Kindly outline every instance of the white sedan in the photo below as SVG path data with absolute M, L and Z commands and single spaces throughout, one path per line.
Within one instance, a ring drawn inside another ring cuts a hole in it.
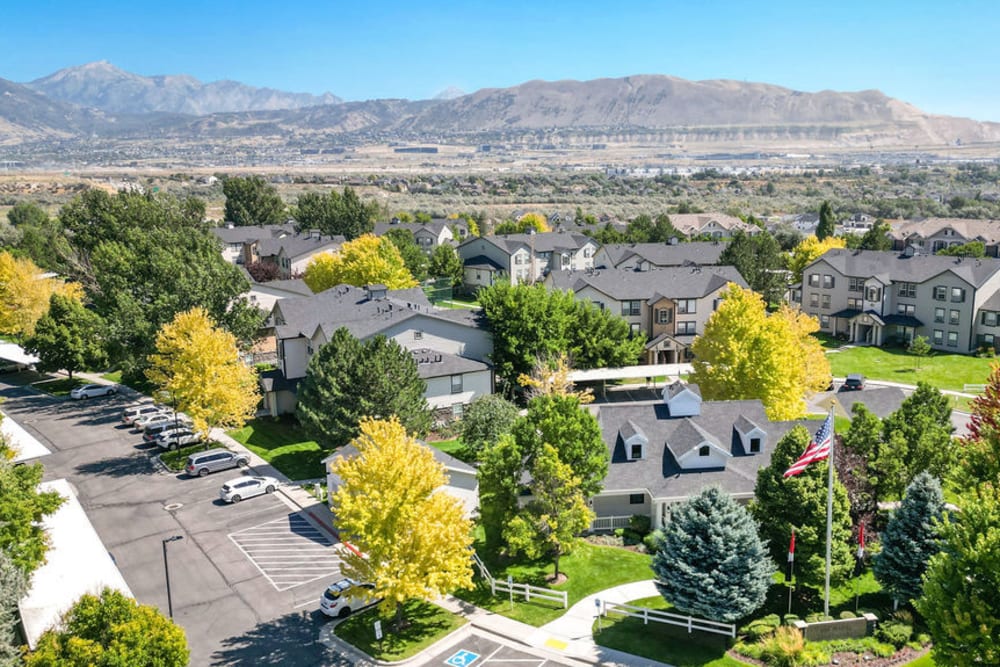
M 273 493 L 280 485 L 279 480 L 266 476 L 243 476 L 227 481 L 220 489 L 220 499 L 226 502 L 237 503 L 244 499 L 254 496 Z
M 117 385 L 87 384 L 72 389 L 69 397 L 76 400 L 102 396 L 108 396 L 116 394 L 118 390 Z

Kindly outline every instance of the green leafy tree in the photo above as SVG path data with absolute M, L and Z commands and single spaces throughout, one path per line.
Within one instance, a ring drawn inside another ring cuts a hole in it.
M 261 176 L 227 178 L 223 180 L 223 192 L 226 198 L 224 213 L 226 221 L 238 226 L 263 225 L 276 225 L 286 222 L 287 216 L 286 207 L 275 187 L 271 185 Z
M 48 312 L 39 319 L 35 326 L 35 333 L 23 343 L 25 350 L 39 357 L 38 368 L 44 372 L 66 370 L 71 379 L 75 371 L 103 368 L 108 363 L 104 345 L 105 327 L 103 320 L 99 315 L 88 309 L 77 299 L 54 293 L 50 298 Z
M 783 298 L 786 287 L 786 280 L 784 276 L 784 260 L 779 244 L 768 232 L 763 231 L 751 236 L 738 229 L 733 235 L 729 243 L 720 255 L 719 264 L 734 266 L 747 282 L 750 288 L 762 295 L 767 304 L 778 303 Z
M 539 358 L 554 358 L 557 354 L 568 350 L 576 367 L 582 369 L 603 366 L 624 366 L 636 363 L 644 343 L 642 338 L 632 335 L 626 322 L 588 302 L 578 302 L 569 291 L 549 290 L 542 285 L 511 285 L 502 281 L 479 291 L 478 298 L 493 336 L 494 350 L 492 356 L 496 374 L 506 391 L 514 392 L 518 376 L 530 374 Z
M 395 228 L 386 232 L 385 237 L 390 239 L 398 251 L 408 271 L 416 282 L 423 282 L 428 276 L 428 258 L 426 254 L 416 243 L 413 233 L 409 229 Z
M 73 249 L 60 221 L 50 217 L 46 211 L 36 204 L 27 202 L 18 202 L 8 213 L 8 219 L 14 232 L 10 237 L 5 240 L 7 244 L 15 247 L 42 268 L 63 275 L 71 274 L 81 261 Z
M 56 491 L 40 491 L 38 487 L 43 475 L 43 468 L 40 463 L 26 464 L 15 464 L 13 460 L 17 452 L 0 435 L 0 550 L 6 554 L 20 570 L 29 575 L 44 563 L 49 541 L 42 523 L 44 517 L 51 515 L 63 504 L 64 500 Z
M 498 442 L 501 436 L 510 432 L 519 415 L 517 406 L 500 395 L 490 394 L 476 397 L 465 410 L 459 426 L 462 441 L 467 452 L 477 459 L 482 451 Z
M 954 472 L 956 480 L 959 484 L 967 488 L 972 488 L 984 482 L 995 482 L 1000 479 L 1000 365 L 994 365 L 989 376 L 983 392 L 971 402 L 971 415 L 967 429 L 967 435 L 960 440 L 960 445 L 957 449 L 958 464 Z
M 559 564 L 561 556 L 570 553 L 578 535 L 589 527 L 594 515 L 587 505 L 582 483 L 573 466 L 562 459 L 558 449 L 545 442 L 532 460 L 530 468 L 530 481 L 528 486 L 531 500 L 509 520 L 504 532 L 507 543 L 513 553 L 524 553 L 528 558 L 551 557 L 554 565 L 553 580 L 558 581 L 560 575 Z
M 931 557 L 939 551 L 937 523 L 941 520 L 944 510 L 944 502 L 940 482 L 928 473 L 924 472 L 919 474 L 907 488 L 900 507 L 894 512 L 881 536 L 882 549 L 874 561 L 874 574 L 883 587 L 896 601 L 905 603 L 920 597 L 922 593 L 922 578 Z
M 760 535 L 768 545 L 771 556 L 776 561 L 785 558 L 793 527 L 796 534 L 795 570 L 798 580 L 816 587 L 824 581 L 825 571 L 827 488 L 827 461 L 814 462 L 798 475 L 784 479 L 783 474 L 806 448 L 810 440 L 810 434 L 804 427 L 796 426 L 777 443 L 769 466 L 759 471 L 755 488 L 755 497 L 750 506 L 750 511 L 760 525 Z M 850 509 L 846 490 L 835 476 L 834 485 L 831 555 L 831 580 L 840 582 L 851 573 L 854 563 L 850 542 L 851 536 Z
M 837 472 L 847 489 L 853 518 L 857 523 L 875 516 L 878 499 L 877 490 L 878 474 L 884 471 L 874 465 L 876 457 L 883 447 L 882 438 L 882 421 L 861 402 L 857 402 L 852 407 L 853 414 L 848 431 L 842 435 L 840 454 L 837 458 Z
M 391 290 L 404 289 L 416 286 L 416 282 L 408 270 L 403 258 L 391 240 L 368 234 L 343 244 L 336 253 L 322 253 L 314 257 L 306 268 L 303 279 L 310 289 L 317 293 L 341 284 L 360 286 L 375 284 L 382 284 Z
M 717 487 L 709 487 L 674 508 L 669 522 L 656 536 L 657 549 L 653 557 L 651 566 L 657 578 L 657 588 L 666 600 L 683 613 L 688 613 L 719 622 L 731 622 L 749 615 L 764 603 L 775 567 L 757 533 L 757 526 L 746 509 Z
M 946 514 L 940 527 L 941 551 L 932 557 L 925 574 L 922 597 L 915 601 L 915 607 L 924 619 L 933 640 L 933 657 L 936 664 L 963 667 L 1000 664 L 1000 580 L 1000 488 L 991 484 L 985 484 L 965 494 L 960 503 L 961 513 Z
M 449 279 L 453 287 L 461 285 L 464 279 L 464 266 L 462 261 L 454 247 L 448 244 L 437 245 L 431 255 L 428 270 L 431 276 L 438 278 L 445 278 Z
M 312 436 L 326 448 L 342 446 L 358 435 L 358 425 L 361 418 L 367 416 L 385 419 L 395 415 L 410 434 L 423 437 L 431 427 L 431 415 L 424 397 L 426 385 L 420 377 L 412 354 L 393 340 L 380 335 L 364 341 L 354 338 L 346 328 L 339 328 L 310 360 L 305 376 L 299 387 L 296 413 L 300 422 Z
M 910 343 L 908 348 L 911 355 L 913 355 L 915 359 L 915 368 L 919 371 L 922 359 L 928 356 L 931 350 L 931 347 L 926 336 L 916 336 Z
M 477 473 L 479 485 L 479 522 L 484 531 L 487 553 L 498 553 L 505 545 L 504 530 L 510 517 L 514 517 L 519 508 L 518 499 L 522 484 L 522 476 L 524 468 L 524 457 L 521 449 L 511 435 L 505 434 L 499 437 L 496 442 L 487 444 L 481 451 Z
M 18 667 L 22 664 L 21 659 L 21 652 L 18 646 L 19 603 L 28 590 L 28 576 L 14 562 L 6 550 L 0 548 L 0 667 Z
M 986 257 L 985 248 L 985 244 L 981 241 L 972 241 L 967 243 L 943 248 L 936 253 L 939 255 L 980 258 Z
M 349 241 L 373 231 L 375 221 L 379 212 L 378 205 L 374 202 L 363 202 L 354 189 L 348 186 L 340 193 L 332 189 L 325 194 L 306 192 L 298 198 L 295 215 L 298 226 L 303 229 L 317 229 L 327 235 L 342 235 Z
M 874 223 L 862 236 L 860 241 L 859 248 L 864 250 L 887 251 L 891 249 L 892 245 L 892 240 L 889 236 L 891 228 L 883 219 L 879 218 Z
M 821 241 L 829 237 L 833 237 L 835 233 L 836 223 L 836 219 L 831 205 L 828 201 L 824 201 L 821 205 L 819 213 L 819 222 L 816 231 L 816 238 Z
M 118 591 L 105 588 L 99 597 L 87 593 L 63 616 L 60 628 L 46 631 L 39 639 L 36 649 L 25 657 L 26 667 L 117 667 L 125 665 L 147 665 L 159 667 L 183 667 L 188 664 L 189 652 L 184 630 L 150 605 L 142 605 Z
M 900 496 L 908 483 L 924 470 L 939 478 L 950 471 L 954 460 L 954 449 L 952 442 L 951 408 L 947 398 L 937 389 L 925 382 L 919 382 L 916 390 L 905 399 L 898 410 L 883 420 L 883 442 L 888 443 L 896 437 L 899 442 L 905 443 L 905 451 L 878 451 L 874 465 L 878 469 L 887 464 L 892 471 L 901 463 L 904 475 L 895 475 L 883 473 L 879 475 L 878 489 L 881 498 L 896 497 Z

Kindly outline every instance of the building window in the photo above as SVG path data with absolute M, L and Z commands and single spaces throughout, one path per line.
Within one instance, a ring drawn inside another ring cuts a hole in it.
M 984 334 L 980 336 L 980 346 L 985 346 L 994 347 L 995 337 L 993 334 Z
M 814 308 L 818 307 L 819 303 L 819 295 L 816 293 L 810 293 L 809 297 L 810 299 L 810 306 Z
M 629 494 L 629 505 L 635 505 L 644 504 L 645 500 L 645 495 L 641 493 L 635 494 Z
M 966 291 L 964 288 L 954 287 L 951 290 L 951 302 L 965 302 L 965 297 Z
M 708 457 L 710 454 L 710 446 L 706 445 L 702 445 L 699 449 L 698 453 L 699 457 Z
M 621 312 L 622 316 L 639 316 L 641 313 L 641 301 L 621 301 Z
M 958 347 L 958 333 L 953 331 L 948 331 L 947 346 L 952 347 Z
M 848 291 L 853 292 L 864 292 L 864 279 L 860 278 L 849 278 Z
M 630 326 L 630 333 L 634 335 L 640 333 L 641 324 L 637 323 L 630 323 L 629 328 Z
M 463 390 L 463 376 L 460 374 L 456 375 L 451 375 L 451 393 L 454 394 L 461 393 Z
M 584 252 L 583 254 L 584 258 L 591 258 L 593 255 L 593 248 L 589 245 L 584 248 Z
M 945 320 L 945 308 L 935 308 L 934 315 L 934 322 L 939 323 L 943 323 Z
M 863 299 L 855 297 L 849 297 L 848 300 L 848 308 L 858 310 L 863 310 Z
M 791 290 L 791 300 L 796 303 L 802 303 L 802 294 L 801 290 Z
M 916 283 L 900 283 L 898 290 L 898 296 L 908 298 L 916 298 Z
M 688 321 L 684 322 L 677 322 L 677 334 L 685 334 L 694 335 L 696 332 L 696 321 Z
M 662 309 L 656 309 L 656 320 L 657 324 L 670 324 L 672 321 L 672 316 L 673 310 L 669 308 Z
M 827 274 L 823 274 L 823 287 L 826 289 L 830 289 L 834 288 L 835 284 L 835 280 L 834 276 Z
M 915 304 L 901 304 L 897 304 L 897 314 L 905 316 L 915 316 Z
M 677 301 L 677 308 L 678 314 L 692 314 L 696 313 L 696 307 L 697 301 L 694 299 L 682 299 Z
M 950 314 L 949 323 L 953 325 L 958 325 L 960 322 L 960 311 L 955 309 L 951 309 Z
M 821 298 L 822 304 L 822 309 L 830 309 L 831 305 L 831 295 L 827 294 L 822 294 Z
M 818 287 L 820 284 L 820 274 L 810 274 L 808 277 L 808 282 L 809 286 L 814 287 Z
M 826 314 L 820 314 L 820 323 L 822 328 L 829 328 L 830 324 L 830 316 Z
M 527 259 L 525 255 L 519 253 L 515 255 L 514 260 L 515 265 L 520 265 L 525 264 Z
M 939 285 L 933 287 L 933 296 L 934 300 L 943 301 L 947 298 L 947 287 Z
M 642 449 L 642 444 L 636 444 L 630 445 L 630 458 L 634 460 L 635 459 L 641 459 L 643 454 Z
M 881 288 L 874 286 L 869 286 L 866 288 L 865 297 L 866 301 L 873 302 L 877 302 L 881 301 Z
M 981 323 L 986 326 L 997 326 L 997 311 L 982 311 L 981 318 Z
M 934 344 L 939 345 L 943 344 L 943 331 L 935 329 L 933 332 L 933 340 Z
M 751 438 L 750 443 L 750 453 L 759 453 L 761 450 L 761 438 L 757 437 L 758 438 Z
M 413 339 L 416 340 L 422 340 L 423 338 L 423 331 L 421 330 L 414 330 L 413 333 Z

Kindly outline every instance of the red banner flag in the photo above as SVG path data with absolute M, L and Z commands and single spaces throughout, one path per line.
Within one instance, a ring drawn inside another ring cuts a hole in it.
M 811 463 L 828 458 L 831 448 L 834 428 L 833 423 L 833 415 L 831 411 L 803 453 L 784 473 L 782 477 L 786 478 L 797 475 L 804 471 Z
M 859 526 L 858 537 L 858 542 L 859 546 L 858 548 L 857 557 L 859 560 L 864 558 L 865 544 L 865 538 L 864 525 L 862 522 Z
M 795 540 L 795 533 L 793 529 L 791 536 L 789 547 L 788 556 L 788 562 L 794 562 Z

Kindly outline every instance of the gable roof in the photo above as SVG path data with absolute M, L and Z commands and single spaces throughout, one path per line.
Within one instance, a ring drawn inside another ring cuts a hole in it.
M 559 270 L 550 272 L 545 282 L 559 289 L 570 289 L 577 293 L 588 285 L 612 298 L 619 300 L 660 297 L 675 298 L 701 298 L 713 293 L 732 282 L 746 288 L 748 284 L 733 266 L 680 267 L 675 266 L 651 269 L 647 271 L 638 271 L 624 268 L 587 270 L 583 271 Z
M 281 254 L 283 249 L 285 255 L 292 260 L 321 251 L 337 249 L 345 242 L 345 237 L 340 235 L 334 236 L 328 236 L 304 234 L 264 239 L 257 242 L 257 254 L 262 257 L 275 256 Z
M 957 235 L 967 240 L 981 240 L 988 245 L 995 245 L 1000 242 L 1000 220 L 986 219 L 940 218 L 927 218 L 920 220 L 913 220 L 896 223 L 891 228 L 889 236 L 896 239 L 903 240 L 913 237 L 926 238 L 933 236 L 948 228 L 953 229 Z
M 534 247 L 534 253 L 555 252 L 575 252 L 589 244 L 597 245 L 596 241 L 587 236 L 582 234 L 563 232 L 544 232 L 533 234 L 524 234 L 492 235 L 473 238 L 463 243 L 463 245 L 480 239 L 490 243 L 510 255 L 523 248 L 529 250 Z
M 669 216 L 670 221 L 674 228 L 686 235 L 701 233 L 702 228 L 714 222 L 721 228 L 731 231 L 739 229 L 746 231 L 756 232 L 760 229 L 754 225 L 749 224 L 734 216 L 718 213 L 695 213 L 693 214 L 673 214 Z
M 280 225 L 244 226 L 229 226 L 213 227 L 210 231 L 223 242 L 229 244 L 246 243 L 262 239 L 268 239 L 286 235 L 291 235 L 295 233 L 295 226 L 291 222 Z
M 460 471 L 470 473 L 475 473 L 476 469 L 468 464 L 422 441 L 417 441 L 424 447 L 431 451 L 436 461 L 441 464 L 448 470 Z M 321 461 L 326 469 L 329 470 L 329 464 L 337 458 L 342 457 L 350 459 L 359 455 L 359 450 L 352 445 L 348 444 L 333 451 Z
M 697 241 L 698 242 L 681 242 L 676 244 L 662 243 L 612 244 L 602 246 L 602 250 L 606 253 L 611 262 L 611 266 L 603 268 L 614 268 L 626 264 L 632 268 L 641 261 L 645 261 L 657 267 L 680 266 L 690 263 L 702 265 L 714 265 L 719 263 L 719 257 L 726 247 L 726 243 Z
M 446 228 L 449 229 L 454 226 L 458 229 L 467 229 L 467 222 L 463 219 L 459 218 L 457 219 L 432 219 L 431 221 L 423 223 L 419 222 L 408 223 L 400 222 L 379 222 L 375 223 L 373 233 L 377 236 L 381 236 L 394 229 L 403 229 L 408 230 L 415 235 L 420 231 L 425 231 L 429 232 L 438 238 Z
M 992 258 L 979 259 L 934 255 L 916 255 L 908 256 L 895 252 L 863 250 L 834 249 L 828 251 L 805 268 L 806 272 L 818 262 L 824 262 L 844 276 L 863 278 L 884 276 L 893 282 L 906 282 L 921 283 L 948 271 L 975 287 L 980 287 L 1000 270 L 1000 259 Z
M 441 377 L 486 370 L 490 368 L 488 364 L 465 357 L 426 348 L 410 349 L 410 351 L 416 363 L 419 377 L 424 380 L 432 378 Z

